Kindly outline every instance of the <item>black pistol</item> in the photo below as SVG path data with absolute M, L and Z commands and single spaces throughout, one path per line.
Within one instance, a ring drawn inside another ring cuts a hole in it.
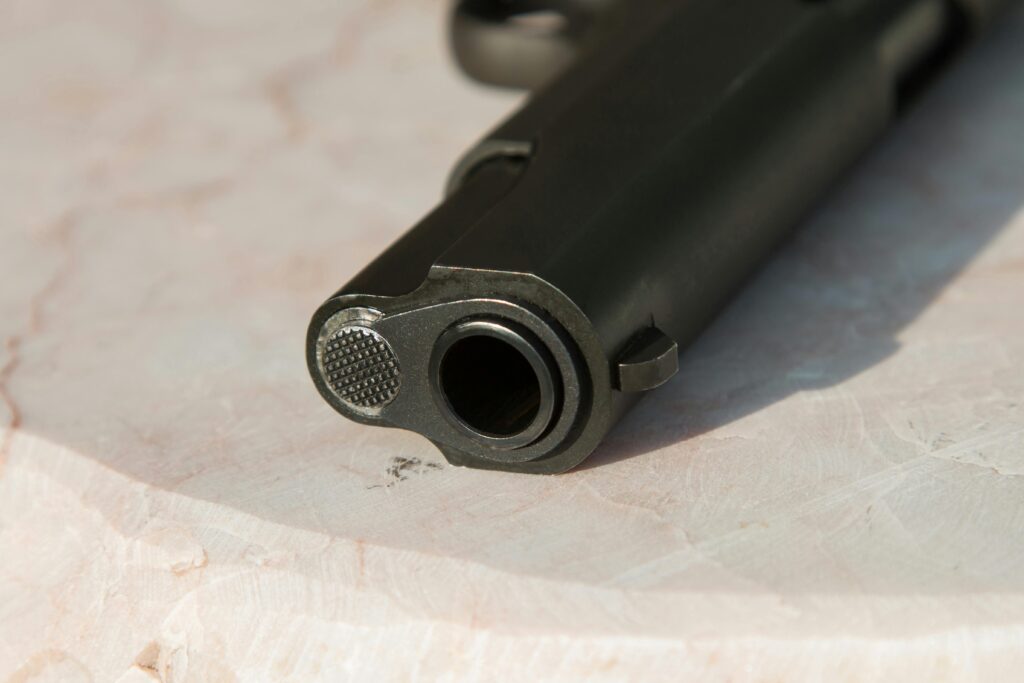
M 992 23 L 1003 0 L 462 0 L 453 8 L 451 41 L 457 60 L 468 74 L 484 82 L 532 89 L 530 101 L 481 141 L 456 165 L 443 202 L 322 305 L 312 318 L 307 337 L 307 362 L 318 392 L 341 414 L 364 424 L 412 429 L 433 441 L 452 464 L 529 473 L 562 473 L 583 461 L 640 395 L 668 381 L 677 372 L 679 356 L 786 234 L 885 129 L 891 120 L 967 42 Z

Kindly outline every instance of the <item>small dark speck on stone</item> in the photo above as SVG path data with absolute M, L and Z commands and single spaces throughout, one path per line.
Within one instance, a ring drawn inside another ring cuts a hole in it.
M 442 465 L 434 462 L 425 462 L 415 457 L 393 457 L 386 471 L 387 481 L 383 484 L 374 485 L 367 488 L 390 488 L 399 482 L 407 480 L 410 476 L 426 474 L 433 471 L 442 469 Z

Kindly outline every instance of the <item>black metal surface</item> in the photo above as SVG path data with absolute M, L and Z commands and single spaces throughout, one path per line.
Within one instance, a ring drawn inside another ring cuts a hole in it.
M 995 13 L 997 2 L 926 0 L 624 0 L 586 13 L 586 36 L 573 34 L 573 63 L 499 74 L 489 44 L 505 55 L 507 36 L 493 39 L 499 20 L 515 3 L 494 3 L 504 14 L 487 15 L 482 2 L 460 3 L 456 25 L 455 50 L 471 73 L 503 83 L 546 83 L 527 104 L 468 154 L 453 175 L 448 199 L 321 307 L 309 327 L 308 358 L 316 387 L 339 412 L 361 422 L 412 429 L 426 435 L 457 465 L 550 474 L 572 468 L 588 456 L 641 392 L 666 380 L 676 367 L 666 350 L 686 347 L 703 330 L 757 265 L 884 129 L 904 100 Z M 354 410 L 332 389 L 323 364 L 326 340 L 353 311 L 370 311 L 365 326 L 389 344 L 401 367 L 400 390 L 374 411 Z M 494 371 L 487 373 L 486 342 L 474 346 L 473 371 L 442 369 L 453 339 L 463 340 L 493 324 L 523 359 L 496 352 Z M 551 4 L 576 11 L 587 2 Z M 459 40 L 475 47 L 459 52 Z M 509 401 L 495 400 L 507 389 Z

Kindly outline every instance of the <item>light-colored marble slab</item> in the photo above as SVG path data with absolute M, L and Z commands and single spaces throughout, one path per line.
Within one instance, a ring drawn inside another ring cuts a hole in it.
M 519 100 L 463 82 L 447 62 L 442 37 L 443 3 L 412 0 L 319 2 L 6 0 L 0 9 L 0 339 L 0 496 L 0 680 L 9 681 L 718 681 L 1019 681 L 1024 654 L 1024 16 L 1018 12 L 946 80 L 849 179 L 683 360 L 682 374 L 631 414 L 583 470 L 550 479 L 450 468 L 423 438 L 347 424 L 314 393 L 302 360 L 304 327 L 314 307 L 431 206 L 455 157 Z

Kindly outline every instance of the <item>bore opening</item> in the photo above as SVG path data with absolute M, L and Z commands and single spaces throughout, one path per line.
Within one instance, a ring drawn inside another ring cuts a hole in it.
M 543 396 L 540 379 L 528 359 L 512 344 L 498 337 L 486 335 L 474 335 L 460 338 L 450 346 L 441 361 L 439 375 L 440 387 L 451 409 L 459 419 L 476 432 L 501 438 L 513 437 L 525 431 L 535 422 L 540 411 Z

